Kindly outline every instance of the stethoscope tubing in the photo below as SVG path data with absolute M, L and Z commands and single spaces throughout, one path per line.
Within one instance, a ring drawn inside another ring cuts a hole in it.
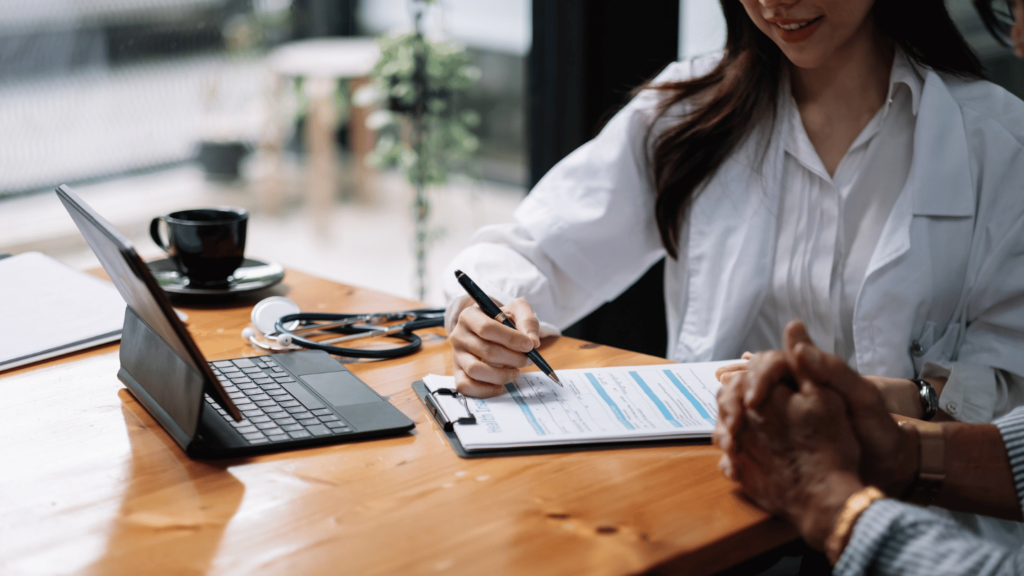
M 381 314 L 369 314 L 347 315 L 327 313 L 298 313 L 281 316 L 275 323 L 274 329 L 277 336 L 289 334 L 292 344 L 305 348 L 324 351 L 335 355 L 358 358 L 383 359 L 400 357 L 416 351 L 422 344 L 422 339 L 412 331 L 425 328 L 443 326 L 444 320 L 444 309 L 433 308 Z M 334 343 L 383 336 L 389 336 L 404 340 L 409 344 L 381 350 L 342 347 L 331 345 Z M 300 336 L 296 333 L 313 329 L 339 331 L 347 335 L 328 340 L 316 341 Z M 414 318 L 404 323 L 389 327 L 383 327 L 370 325 L 358 326 L 357 321 L 369 324 L 398 320 L 403 318 Z M 299 322 L 299 326 L 289 330 L 287 325 Z M 330 322 L 326 326 L 315 322 Z

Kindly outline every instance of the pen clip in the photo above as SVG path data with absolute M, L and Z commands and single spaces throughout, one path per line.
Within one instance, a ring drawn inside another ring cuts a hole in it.
M 438 388 L 437 390 L 430 392 L 425 396 L 428 408 L 442 428 L 447 431 L 452 431 L 456 423 L 465 425 L 477 423 L 475 415 L 469 410 L 467 399 L 453 389 L 447 388 Z M 450 396 L 461 401 L 465 411 L 465 415 L 454 418 L 450 416 L 436 397 L 437 394 Z

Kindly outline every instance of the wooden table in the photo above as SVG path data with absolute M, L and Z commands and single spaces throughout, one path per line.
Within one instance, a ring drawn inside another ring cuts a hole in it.
M 424 336 L 424 349 L 408 358 L 350 365 L 351 369 L 417 423 L 413 434 L 244 459 L 191 461 L 117 380 L 116 344 L 0 374 L 0 574 L 470 574 L 562 574 L 711 573 L 794 539 L 795 531 L 737 496 L 717 470 L 718 450 L 708 445 L 632 449 L 464 460 L 453 453 L 409 385 L 427 373 L 451 373 L 451 356 L 441 329 Z M 291 297 L 307 311 L 373 311 L 406 308 L 413 304 L 402 299 L 289 271 L 285 284 L 269 291 Z M 175 303 L 190 316 L 188 326 L 208 360 L 257 355 L 239 336 L 253 304 L 260 296 L 219 307 Z M 545 341 L 543 351 L 550 364 L 564 368 L 664 362 L 654 358 L 564 337 Z

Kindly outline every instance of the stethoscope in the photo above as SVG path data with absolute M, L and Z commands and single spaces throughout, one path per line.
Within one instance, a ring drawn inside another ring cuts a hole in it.
M 275 296 L 262 300 L 255 305 L 251 314 L 251 320 L 256 329 L 263 334 L 264 341 L 259 340 L 253 327 L 244 328 L 241 335 L 255 347 L 272 352 L 281 352 L 305 349 L 320 350 L 336 355 L 354 358 L 383 359 L 400 357 L 416 351 L 422 345 L 422 339 L 413 331 L 425 328 L 443 326 L 445 309 L 433 308 L 366 314 L 303 313 L 295 303 L 285 297 Z M 381 349 L 347 348 L 335 344 L 369 338 L 393 337 L 406 342 L 402 345 Z M 309 338 L 315 334 L 342 334 L 332 338 L 317 340 Z

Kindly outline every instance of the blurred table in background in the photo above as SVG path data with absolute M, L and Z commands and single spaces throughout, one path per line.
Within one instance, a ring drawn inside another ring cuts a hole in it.
M 350 369 L 416 423 L 415 431 L 400 436 L 251 457 L 220 460 L 190 460 L 117 380 L 118 345 L 109 345 L 0 374 L 0 455 L 4 471 L 0 476 L 0 572 L 14 574 L 401 574 L 534 575 L 711 574 L 794 539 L 796 531 L 736 495 L 716 467 L 721 452 L 707 444 L 578 452 L 465 460 L 456 456 L 409 385 L 428 373 L 451 373 L 451 353 L 440 327 L 422 332 L 424 349 L 406 358 L 348 365 Z M 270 294 L 286 295 L 308 311 L 369 312 L 417 307 L 415 302 L 289 270 L 285 283 L 252 297 L 218 305 L 174 303 L 189 316 L 187 325 L 207 360 L 260 355 L 239 336 L 254 302 Z M 555 366 L 567 368 L 667 362 L 660 359 L 564 337 L 544 341 L 544 357 Z
M 308 203 L 314 227 L 323 233 L 328 225 L 327 214 L 337 192 L 335 133 L 339 120 L 338 88 L 342 80 L 350 94 L 371 71 L 380 54 L 376 41 L 371 38 L 319 38 L 282 44 L 267 55 L 267 64 L 273 76 L 269 106 L 276 123 L 281 123 L 282 93 L 297 79 L 301 79 L 303 92 L 308 102 L 304 139 L 308 160 L 308 181 L 304 196 Z M 356 156 L 362 156 L 373 147 L 373 135 L 364 128 L 365 112 L 348 106 L 349 146 Z M 278 125 L 269 130 L 260 146 L 265 157 L 272 158 L 280 165 L 280 155 L 286 144 L 285 139 L 289 131 Z M 273 211 L 282 203 L 282 186 L 271 181 L 260 194 L 263 207 Z M 283 121 L 295 121 L 287 117 Z

